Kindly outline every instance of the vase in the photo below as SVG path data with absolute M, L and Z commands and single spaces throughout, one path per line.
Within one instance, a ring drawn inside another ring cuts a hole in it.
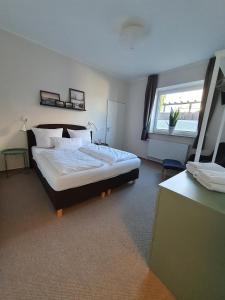
M 175 127 L 176 126 L 169 126 L 169 134 L 172 135 L 174 131 Z

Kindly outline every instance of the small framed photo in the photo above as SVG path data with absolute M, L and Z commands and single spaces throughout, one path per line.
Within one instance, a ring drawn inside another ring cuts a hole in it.
M 55 106 L 56 105 L 56 101 L 60 101 L 60 94 L 47 91 L 40 90 L 40 95 L 41 103 L 47 105 Z
M 72 110 L 73 106 L 73 103 L 69 102 L 65 102 L 65 107 L 67 108 L 71 108 Z
M 56 102 L 55 102 L 57 107 L 65 107 L 65 103 L 64 105 L 65 102 L 64 101 L 56 100 Z
M 70 101 L 72 104 L 74 109 L 79 110 L 85 110 L 85 93 L 83 91 L 77 90 L 70 88 L 69 91 L 69 97 Z

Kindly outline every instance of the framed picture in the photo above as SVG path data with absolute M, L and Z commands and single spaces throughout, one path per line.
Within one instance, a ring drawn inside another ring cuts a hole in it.
M 69 97 L 70 101 L 72 104 L 74 109 L 79 110 L 85 110 L 85 93 L 83 91 L 77 90 L 70 88 L 69 91 Z
M 60 94 L 47 91 L 40 90 L 40 96 L 41 102 L 42 104 L 55 106 L 56 105 L 56 101 L 60 101 Z

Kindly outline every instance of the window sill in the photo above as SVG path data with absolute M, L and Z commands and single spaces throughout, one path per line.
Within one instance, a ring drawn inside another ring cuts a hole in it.
M 156 131 L 152 132 L 154 131 L 149 132 L 150 135 L 161 135 L 173 137 L 179 137 L 186 138 L 195 139 L 196 135 L 197 134 L 191 134 L 190 132 L 190 134 L 179 132 L 174 132 L 173 134 L 169 134 L 169 132 L 165 130 L 166 131 L 161 130 L 160 131 Z

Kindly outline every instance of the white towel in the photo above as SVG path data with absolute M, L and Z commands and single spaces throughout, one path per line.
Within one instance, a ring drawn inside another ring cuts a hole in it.
M 186 165 L 187 170 L 196 177 L 199 171 L 200 170 L 204 169 L 205 170 L 220 171 L 224 171 L 224 168 L 221 166 L 215 163 L 210 162 L 210 163 L 193 162 L 189 161 L 188 161 Z
M 192 174 L 194 175 L 195 171 L 196 173 L 196 168 L 194 168 L 188 163 L 187 162 L 186 167 L 187 171 Z
M 221 184 L 209 183 L 204 181 L 201 177 L 197 177 L 197 181 L 202 185 L 209 190 L 225 193 L 225 185 Z
M 223 168 L 224 170 L 222 171 L 202 170 L 204 169 L 198 171 L 197 179 L 198 177 L 205 181 L 205 182 L 210 183 L 225 185 L 225 172 L 225 168 Z

